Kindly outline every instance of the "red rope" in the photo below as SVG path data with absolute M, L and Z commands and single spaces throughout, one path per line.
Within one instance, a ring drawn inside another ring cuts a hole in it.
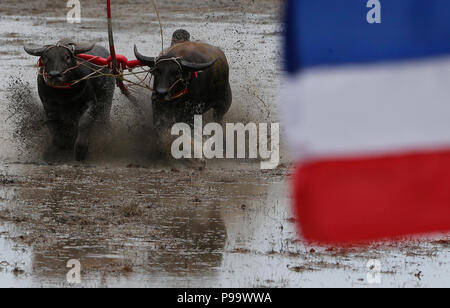
M 80 54 L 76 56 L 80 59 L 84 60 L 95 65 L 101 66 L 108 67 L 112 69 L 112 73 L 116 76 L 116 83 L 119 88 L 124 95 L 128 97 L 131 101 L 135 101 L 135 99 L 132 95 L 128 88 L 120 78 L 117 78 L 121 76 L 120 70 L 132 69 L 137 67 L 146 66 L 138 60 L 128 60 L 124 55 L 116 54 L 114 43 L 112 24 L 111 1 L 107 0 L 108 33 L 109 39 L 110 56 L 107 58 L 86 54 Z M 67 84 L 57 88 L 70 88 L 71 85 Z M 41 67 L 43 66 L 41 59 L 39 59 L 38 66 Z M 44 79 L 46 79 L 46 75 L 44 73 Z
M 114 75 L 119 76 L 120 74 L 118 64 L 118 60 L 115 49 L 113 35 L 112 23 L 111 2 L 110 0 L 107 0 L 107 9 L 108 27 L 108 31 L 110 50 L 110 56 L 111 60 L 110 61 L 112 70 Z M 120 88 L 121 92 L 131 100 L 134 100 L 134 98 L 131 94 L 129 90 L 120 78 L 116 78 L 116 83 L 119 88 Z

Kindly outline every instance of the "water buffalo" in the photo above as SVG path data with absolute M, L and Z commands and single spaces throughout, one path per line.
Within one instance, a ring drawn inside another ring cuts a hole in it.
M 224 116 L 228 111 L 232 102 L 232 93 L 229 81 L 229 66 L 225 55 L 219 48 L 203 43 L 186 41 L 175 44 L 158 57 L 148 57 L 140 54 L 135 45 L 135 57 L 145 65 L 150 67 L 154 78 L 152 102 L 154 126 L 158 129 L 167 128 L 177 122 L 187 123 L 193 125 L 195 115 L 201 115 L 212 109 L 214 110 L 214 117 L 217 122 L 222 122 Z M 185 34 L 182 39 L 189 39 Z
M 90 135 L 94 127 L 109 128 L 110 113 L 115 86 L 114 78 L 105 76 L 89 79 L 83 79 L 98 69 L 87 63 L 80 65 L 76 55 L 85 53 L 106 58 L 110 55 L 105 48 L 91 44 L 78 44 L 69 39 L 64 39 L 53 45 L 48 45 L 37 48 L 23 47 L 29 55 L 40 57 L 40 69 L 38 79 L 38 92 L 44 108 L 48 124 L 53 140 L 51 146 L 44 155 L 44 159 L 48 161 L 55 160 L 59 153 L 66 150 L 73 151 L 76 161 L 83 161 L 87 158 Z M 101 72 L 108 73 L 109 69 L 105 68 Z

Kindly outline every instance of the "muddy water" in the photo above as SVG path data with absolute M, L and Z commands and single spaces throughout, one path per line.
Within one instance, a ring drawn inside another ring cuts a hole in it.
M 52 43 L 65 35 L 106 45 L 106 24 L 103 18 L 103 1 L 82 1 L 82 24 L 70 25 L 65 22 L 66 9 L 63 1 L 29 1 L 24 5 L 11 0 L 1 0 L 0 8 L 0 121 L 0 286 L 70 286 L 66 279 L 68 259 L 78 259 L 82 264 L 81 287 L 151 286 L 156 287 L 217 287 L 404 286 L 450 286 L 450 240 L 443 236 L 392 244 L 375 245 L 369 248 L 349 248 L 345 249 L 312 247 L 302 242 L 296 231 L 289 204 L 286 181 L 290 178 L 287 157 L 277 170 L 260 172 L 258 162 L 212 161 L 202 170 L 169 161 L 155 162 L 150 155 L 152 149 L 150 125 L 151 110 L 148 105 L 148 93 L 142 93 L 139 114 L 118 92 L 114 102 L 113 115 L 114 127 L 112 144 L 105 150 L 96 152 L 89 164 L 81 165 L 71 162 L 50 166 L 41 161 L 41 155 L 48 141 L 48 133 L 43 125 L 45 119 L 36 92 L 36 60 L 24 54 L 21 47 L 24 43 Z M 277 122 L 276 101 L 279 82 L 279 45 L 281 29 L 278 19 L 280 1 L 174 1 L 160 1 L 166 43 L 174 30 L 181 27 L 189 30 L 193 37 L 222 47 L 230 60 L 234 105 L 227 117 L 227 122 Z M 122 1 L 114 5 L 116 49 L 132 59 L 132 44 L 137 43 L 144 53 L 157 55 L 161 49 L 158 25 L 148 1 Z M 381 263 L 381 284 L 369 284 L 367 262 L 374 259 Z

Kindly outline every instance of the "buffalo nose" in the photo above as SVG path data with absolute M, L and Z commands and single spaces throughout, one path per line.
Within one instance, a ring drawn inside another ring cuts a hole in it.
M 62 74 L 60 72 L 56 71 L 51 71 L 48 73 L 49 77 L 54 78 L 58 78 L 62 77 Z
M 166 96 L 168 94 L 168 90 L 166 89 L 161 88 L 157 88 L 156 91 L 157 94 L 161 96 Z

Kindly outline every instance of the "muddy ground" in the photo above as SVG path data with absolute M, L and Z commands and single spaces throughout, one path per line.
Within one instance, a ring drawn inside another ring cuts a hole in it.
M 284 152 L 281 167 L 271 171 L 260 171 L 258 161 L 210 161 L 203 170 L 171 161 L 154 161 L 152 157 L 151 112 L 146 91 L 140 94 L 140 113 L 117 91 L 113 109 L 113 139 L 106 149 L 97 149 L 88 164 L 82 165 L 73 162 L 51 165 L 44 163 L 41 157 L 49 138 L 44 123 L 45 119 L 36 92 L 36 60 L 23 53 L 22 45 L 26 43 L 52 43 L 65 36 L 72 36 L 79 40 L 97 41 L 106 46 L 107 36 L 103 1 L 82 1 L 82 22 L 79 26 L 66 23 L 65 1 L 26 1 L 1 0 L 0 5 L 0 178 L 0 286 L 70 286 L 66 280 L 68 259 L 78 259 L 82 265 L 82 287 L 150 286 L 157 287 L 224 287 L 399 286 L 450 286 L 450 239 L 444 236 L 357 248 L 314 247 L 304 243 L 296 233 L 286 184 L 289 179 L 289 161 Z M 281 1 L 265 0 L 213 1 L 159 0 L 166 44 L 176 28 L 187 28 L 194 38 L 222 47 L 230 60 L 234 105 L 226 118 L 226 122 L 278 122 L 276 99 L 280 81 Z M 113 1 L 117 51 L 133 59 L 132 44 L 137 43 L 145 53 L 157 55 L 161 48 L 158 24 L 149 1 Z M 381 262 L 381 284 L 369 284 L 367 263 L 373 259 Z

